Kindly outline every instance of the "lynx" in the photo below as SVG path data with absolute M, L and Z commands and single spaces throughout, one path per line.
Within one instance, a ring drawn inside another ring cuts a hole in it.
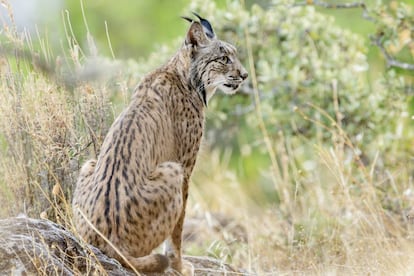
M 119 116 L 110 128 L 102 146 L 97 160 L 88 160 L 81 169 L 73 197 L 74 223 L 79 234 L 88 242 L 96 246 L 109 256 L 116 258 L 124 265 L 132 264 L 139 272 L 162 272 L 169 267 L 180 272 L 182 268 L 182 231 L 189 186 L 189 179 L 196 161 L 204 126 L 204 111 L 211 96 L 219 89 L 228 94 L 234 94 L 248 76 L 248 74 L 236 56 L 236 48 L 230 44 L 217 39 L 212 27 L 208 21 L 195 14 L 199 19 L 195 20 L 185 17 L 191 23 L 184 42 L 180 49 L 166 64 L 145 76 L 137 87 L 129 105 Z M 167 248 L 165 255 L 151 252 L 166 240 Z M 123 257 L 89 225 L 88 221 L 119 250 Z

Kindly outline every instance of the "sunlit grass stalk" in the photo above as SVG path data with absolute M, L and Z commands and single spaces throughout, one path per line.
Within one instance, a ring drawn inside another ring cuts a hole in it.
M 250 37 L 248 30 L 248 28 L 244 28 L 244 32 L 245 46 L 246 46 L 249 64 L 250 78 L 253 86 L 255 105 L 255 109 L 258 121 L 259 128 L 262 133 L 264 142 L 266 146 L 269 156 L 271 163 L 272 170 L 271 171 L 272 180 L 276 191 L 279 193 L 281 203 L 285 203 L 290 201 L 290 194 L 289 190 L 283 180 L 281 169 L 278 164 L 275 151 L 263 118 L 263 113 L 261 107 L 258 84 L 253 53 Z M 244 2 L 245 1 L 241 0 L 243 6 L 245 6 Z
M 107 243 L 111 246 L 116 253 L 123 259 L 134 272 L 137 275 L 141 275 L 129 261 L 111 241 L 100 232 L 86 216 L 82 211 L 83 210 L 78 209 L 77 211 L 79 212 L 88 225 L 90 227 Z

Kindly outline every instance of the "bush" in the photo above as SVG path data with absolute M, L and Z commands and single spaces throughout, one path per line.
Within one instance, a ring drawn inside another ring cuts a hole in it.
M 250 36 L 252 59 L 255 63 L 250 66 L 255 68 L 262 115 L 271 136 L 277 138 L 279 131 L 295 140 L 304 138 L 316 141 L 330 141 L 332 134 L 323 127 L 331 127 L 333 123 L 337 123 L 349 137 L 352 142 L 371 157 L 376 150 L 389 150 L 399 137 L 396 131 L 397 121 L 407 115 L 407 102 L 404 92 L 404 79 L 392 72 L 378 78 L 371 83 L 367 81 L 367 70 L 376 70 L 367 63 L 367 46 L 363 38 L 336 26 L 332 17 L 316 12 L 314 6 L 299 6 L 290 1 L 274 1 L 266 10 L 254 4 L 250 11 L 244 9 L 237 1 L 231 2 L 229 9 L 232 13 L 217 9 L 213 4 L 207 5 L 201 1 L 195 1 L 190 9 L 197 10 L 211 21 L 221 39 L 233 42 L 238 45 L 243 63 L 249 66 L 248 55 L 245 43 L 245 35 Z M 240 97 L 221 97 L 212 102 L 212 110 L 220 110 L 227 115 L 209 117 L 213 120 L 222 121 L 230 118 L 233 123 L 255 129 L 258 122 L 254 108 L 255 103 L 251 77 L 249 82 L 244 88 Z M 256 133 L 260 135 L 251 137 L 250 144 L 260 137 L 261 133 Z M 409 139 L 413 136 L 411 131 L 406 133 L 405 139 Z M 372 143 L 381 139 L 382 143 Z

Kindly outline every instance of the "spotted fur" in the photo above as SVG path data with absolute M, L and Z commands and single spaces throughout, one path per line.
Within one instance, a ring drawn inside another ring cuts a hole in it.
M 172 59 L 163 66 L 144 77 L 137 87 L 130 104 L 113 123 L 104 141 L 98 158 L 85 163 L 80 172 L 73 198 L 74 221 L 78 232 L 88 242 L 96 246 L 108 255 L 127 265 L 123 258 L 95 231 L 88 225 L 83 215 L 108 239 L 137 270 L 145 272 L 162 272 L 169 266 L 178 271 L 182 268 L 181 253 L 182 231 L 188 192 L 188 182 L 195 163 L 202 136 L 204 123 L 204 110 L 209 99 L 218 88 L 229 94 L 233 94 L 247 77 L 247 73 L 237 58 L 235 47 L 211 35 L 207 36 L 200 22 L 192 22 L 183 45 Z M 169 240 L 166 255 L 150 253 L 165 240 Z

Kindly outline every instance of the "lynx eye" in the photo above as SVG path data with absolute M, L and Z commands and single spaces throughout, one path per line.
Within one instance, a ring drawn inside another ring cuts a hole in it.
M 221 56 L 221 61 L 226 64 L 231 64 L 232 63 L 231 59 L 227 56 L 223 56 L 222 58 Z

